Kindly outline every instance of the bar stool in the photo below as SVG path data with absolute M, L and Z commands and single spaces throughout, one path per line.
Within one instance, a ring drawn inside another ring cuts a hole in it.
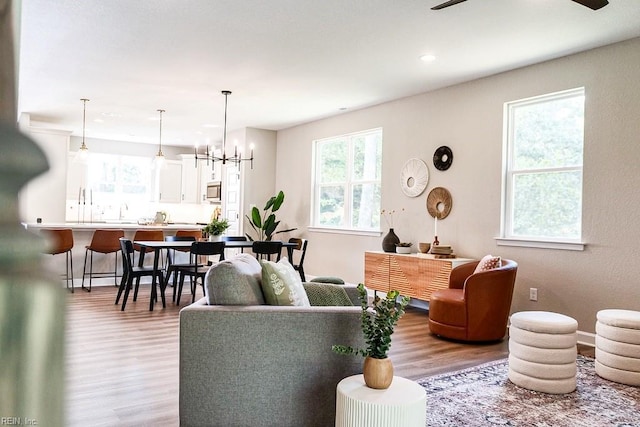
M 98 229 L 94 231 L 90 244 L 86 246 L 83 271 L 82 288 L 90 292 L 91 290 L 93 276 L 100 277 L 109 277 L 110 273 L 105 272 L 93 273 L 93 253 L 96 252 L 104 254 L 115 253 L 114 282 L 117 287 L 118 285 L 116 280 L 117 274 L 117 252 L 121 250 L 119 238 L 124 237 L 124 231 L 121 229 Z M 87 258 L 90 253 L 89 288 L 85 288 L 84 283 L 86 272 L 86 268 Z
M 133 242 L 138 241 L 164 241 L 164 234 L 162 230 L 158 229 L 138 229 L 134 235 Z M 135 265 L 135 252 L 140 252 L 140 246 L 134 243 L 133 246 L 134 251 L 134 255 L 132 259 L 133 264 Z
M 72 254 L 72 249 L 74 245 L 74 242 L 72 229 L 67 228 L 63 229 L 43 229 L 42 231 L 48 238 L 50 245 L 45 252 L 52 255 L 55 255 L 64 253 L 66 256 L 65 266 L 66 270 L 65 278 L 67 290 L 69 287 L 69 280 L 71 283 L 71 292 L 74 293 Z

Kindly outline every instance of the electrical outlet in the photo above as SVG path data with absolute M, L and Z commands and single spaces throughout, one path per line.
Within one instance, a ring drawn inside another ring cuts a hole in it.
M 537 301 L 538 299 L 538 292 L 537 288 L 530 288 L 530 293 L 529 297 L 530 301 Z

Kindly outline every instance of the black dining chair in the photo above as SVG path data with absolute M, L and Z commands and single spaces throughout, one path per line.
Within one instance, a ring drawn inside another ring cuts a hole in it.
M 246 241 L 248 240 L 246 236 L 222 236 L 222 240 L 226 242 L 235 241 Z M 243 251 L 244 253 L 244 248 L 240 248 L 242 253 Z
M 294 238 L 290 238 L 288 243 L 294 243 L 297 245 L 290 250 L 291 255 L 291 259 L 289 261 L 295 270 L 299 272 L 302 282 L 306 282 L 306 280 L 303 265 L 308 243 L 307 239 Z M 294 260 L 293 257 L 296 251 L 301 251 L 297 264 Z
M 262 259 L 271 260 L 272 255 L 276 255 L 276 262 L 280 260 L 281 256 L 282 247 L 283 247 L 282 241 L 254 241 L 252 244 L 252 249 L 257 259 Z
M 149 276 L 152 277 L 157 274 L 158 278 L 157 282 L 159 287 L 163 308 L 166 307 L 164 290 L 165 288 L 162 271 L 155 272 L 153 267 L 144 267 L 134 266 L 133 259 L 134 248 L 131 239 L 121 238 L 119 240 L 122 252 L 123 266 L 123 276 L 120 284 L 115 302 L 116 306 L 118 304 L 123 291 L 124 293 L 122 302 L 121 311 L 124 311 L 126 305 L 130 290 L 133 286 L 133 279 L 136 278 L 133 301 L 136 301 L 141 277 Z M 151 293 L 153 296 L 153 289 Z
M 204 278 L 207 272 L 213 263 L 209 260 L 206 265 L 198 263 L 199 258 L 204 256 L 207 257 L 218 255 L 218 261 L 224 260 L 225 241 L 217 242 L 193 242 L 190 251 L 190 265 L 187 267 L 178 267 L 177 269 L 179 276 L 179 283 L 177 291 L 177 295 L 176 304 L 179 305 L 184 281 L 186 276 L 190 277 L 192 297 L 192 303 L 195 302 L 195 296 L 197 288 L 198 279 L 200 279 L 204 295 Z
M 178 280 L 178 268 L 193 268 L 202 266 L 202 264 L 193 265 L 191 262 L 190 248 L 185 249 L 169 249 L 167 253 L 166 282 L 167 286 L 171 277 L 173 274 L 173 280 L 172 285 L 173 289 L 172 300 L 174 303 L 176 300 L 176 295 Z M 188 241 L 195 242 L 196 238 L 193 236 L 187 235 L 177 235 L 173 236 L 166 236 L 164 241 Z M 176 257 L 182 253 L 190 257 L 188 262 L 181 262 Z

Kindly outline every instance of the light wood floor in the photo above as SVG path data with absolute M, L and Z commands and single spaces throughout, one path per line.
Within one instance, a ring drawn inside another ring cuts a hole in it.
M 112 286 L 93 287 L 91 294 L 77 288 L 75 294 L 68 294 L 66 366 L 67 374 L 67 426 L 178 426 L 178 313 L 181 308 L 172 304 L 169 290 L 166 310 L 158 305 L 152 313 L 148 311 L 149 287 L 141 287 L 137 303 L 131 302 L 131 294 L 125 313 L 114 302 L 117 289 Z M 396 375 L 414 379 L 471 366 L 507 356 L 507 342 L 487 345 L 473 345 L 456 343 L 436 338 L 429 334 L 426 310 L 409 309 L 396 328 L 390 353 L 393 360 Z M 181 302 L 182 307 L 191 303 L 187 289 Z

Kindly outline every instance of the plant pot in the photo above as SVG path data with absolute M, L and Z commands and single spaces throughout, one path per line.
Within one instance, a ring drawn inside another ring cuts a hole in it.
M 410 254 L 411 252 L 411 247 L 403 246 L 396 246 L 396 253 L 403 254 Z
M 222 235 L 212 235 L 210 234 L 208 238 L 209 242 L 217 242 L 222 241 Z
M 393 366 L 390 358 L 379 359 L 371 357 L 366 357 L 364 361 L 363 372 L 364 379 L 367 386 L 374 389 L 386 389 L 391 385 L 393 378 Z
M 393 228 L 390 228 L 388 234 L 383 238 L 382 243 L 382 248 L 384 252 L 396 252 L 396 243 L 400 243 L 400 239 L 395 233 Z

